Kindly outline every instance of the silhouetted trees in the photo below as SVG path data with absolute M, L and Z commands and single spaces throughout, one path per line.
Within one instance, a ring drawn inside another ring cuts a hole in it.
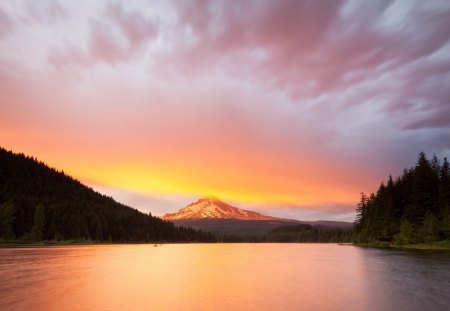
M 38 240 L 36 241 L 42 240 L 44 232 L 45 220 L 45 208 L 44 206 L 41 202 L 36 208 L 34 215 L 34 224 L 31 231 L 31 238 L 34 240 Z
M 327 226 L 314 226 L 307 224 L 300 224 L 294 225 L 290 224 L 274 228 L 266 233 L 245 234 L 241 233 L 216 234 L 218 241 L 228 243 L 334 243 L 353 242 L 353 229 L 329 227 Z
M 308 242 L 331 243 L 351 242 L 353 238 L 353 230 L 349 229 L 322 227 L 318 226 L 314 227 L 308 224 L 301 224 L 293 226 L 284 226 L 273 229 L 267 234 L 266 239 L 267 242 Z
M 437 241 L 450 238 L 450 170 L 448 160 L 444 158 L 442 164 L 435 155 L 430 161 L 422 151 L 418 158 L 416 166 L 410 169 L 405 169 L 402 175 L 394 180 L 390 175 L 386 185 L 382 183 L 377 192 L 368 197 L 363 193 L 356 209 L 357 214 L 354 225 L 357 241 L 361 242 L 380 241 L 394 241 L 400 244 L 404 244 Z
M 15 207 L 12 201 L 10 200 L 0 205 L 0 238 L 9 239 L 14 239 L 15 237 L 14 230 L 13 232 L 13 227 L 15 219 Z
M 20 154 L 15 154 L 0 147 L 0 240 L 6 241 L 23 240 L 35 241 L 46 240 L 89 240 L 101 242 L 141 242 L 164 241 L 170 242 L 215 241 L 215 237 L 209 233 L 194 230 L 190 228 L 176 227 L 171 223 L 116 202 L 111 198 L 98 193 L 62 172 L 57 171 L 40 162 L 33 158 Z

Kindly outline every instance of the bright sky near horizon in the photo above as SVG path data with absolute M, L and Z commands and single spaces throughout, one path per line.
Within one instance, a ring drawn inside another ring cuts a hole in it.
M 237 206 L 275 216 L 305 219 L 353 220 L 354 210 L 360 191 L 373 192 L 389 174 L 397 175 L 406 167 L 413 166 L 420 150 L 443 157 L 450 154 L 450 1 L 436 1 L 224 1 L 0 1 L 0 146 L 34 156 L 126 204 L 157 215 L 177 210 L 201 196 L 213 195 Z

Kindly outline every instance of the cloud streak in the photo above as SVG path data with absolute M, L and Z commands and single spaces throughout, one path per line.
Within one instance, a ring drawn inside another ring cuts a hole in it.
M 398 174 L 406 166 L 413 165 L 417 153 L 422 150 L 444 156 L 449 154 L 450 120 L 450 19 L 450 6 L 444 1 L 379 1 L 368 4 L 361 1 L 246 1 L 231 5 L 226 1 L 203 1 L 118 3 L 114 1 L 78 5 L 57 1 L 47 1 L 40 7 L 0 4 L 0 138 L 5 147 L 30 153 L 83 179 L 124 191 L 122 198 L 128 193 L 156 194 L 189 197 L 212 194 L 237 203 L 263 209 L 269 207 L 272 214 L 281 213 L 284 207 L 307 217 L 319 212 L 334 219 L 348 217 L 360 191 L 372 192 L 389 173 Z M 171 211 L 182 202 L 169 200 L 170 204 L 154 203 Z

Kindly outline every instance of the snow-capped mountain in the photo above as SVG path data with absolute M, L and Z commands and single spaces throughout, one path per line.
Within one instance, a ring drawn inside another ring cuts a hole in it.
M 256 212 L 241 209 L 230 205 L 214 197 L 206 197 L 200 199 L 196 202 L 190 204 L 175 213 L 169 213 L 163 216 L 162 219 L 167 220 L 197 219 L 229 219 L 252 220 L 280 220 L 280 218 L 262 215 Z

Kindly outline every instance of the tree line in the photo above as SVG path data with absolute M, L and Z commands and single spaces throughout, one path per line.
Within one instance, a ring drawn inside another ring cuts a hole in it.
M 216 234 L 218 241 L 228 243 L 239 243 L 243 242 L 252 243 L 347 243 L 353 241 L 353 230 L 351 229 L 338 228 L 319 226 L 314 226 L 307 224 L 299 224 L 295 225 L 288 225 L 275 228 L 264 234 Z
M 103 195 L 84 185 L 63 172 L 51 168 L 34 158 L 19 154 L 0 148 L 0 241 L 7 242 L 79 240 L 120 243 L 137 242 L 215 242 L 215 238 L 211 233 L 199 231 L 184 227 L 176 227 L 171 223 L 116 202 L 110 197 Z
M 380 241 L 401 244 L 429 243 L 450 238 L 450 170 L 449 163 L 445 157 L 442 162 L 438 157 L 433 156 L 430 161 L 422 151 L 419 156 L 415 166 L 404 170 L 402 175 L 396 178 L 389 176 L 387 182 L 381 184 L 377 192 L 368 196 L 363 193 L 356 209 L 356 218 L 354 224 L 356 242 L 369 242 Z
M 353 229 L 334 228 L 318 226 L 312 226 L 308 224 L 300 224 L 293 226 L 284 226 L 273 229 L 267 234 L 266 241 L 269 242 L 295 242 L 336 243 L 344 243 L 351 242 L 353 238 Z

